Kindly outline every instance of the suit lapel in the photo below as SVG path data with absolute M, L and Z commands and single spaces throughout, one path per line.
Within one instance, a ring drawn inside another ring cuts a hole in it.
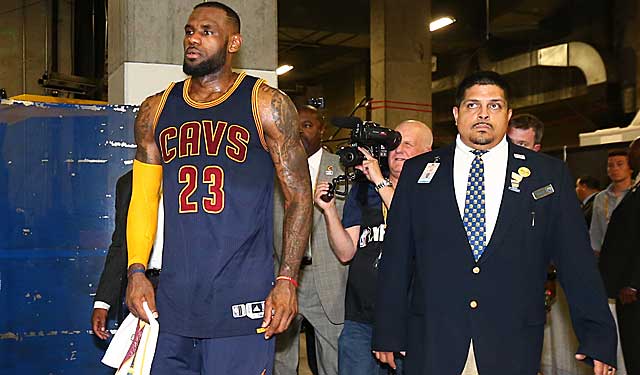
M 455 248 L 463 247 L 472 261 L 473 255 L 467 237 L 467 233 L 460 217 L 460 211 L 456 197 L 456 193 L 453 178 L 453 168 L 456 146 L 455 142 L 445 148 L 440 156 L 440 165 L 431 184 L 438 184 L 435 194 L 441 194 L 437 199 L 443 201 L 438 203 L 438 207 L 442 207 L 442 214 L 439 214 L 439 220 L 447 221 L 453 223 L 455 233 L 451 238 L 461 240 L 459 244 L 452 246 Z M 442 215 L 448 215 L 443 218 Z M 433 162 L 437 161 L 434 158 Z
M 325 150 L 322 151 L 320 163 L 318 170 L 317 176 L 312 176 L 312 178 L 315 178 L 315 187 L 318 183 L 327 181 L 330 182 L 332 178 L 336 177 L 336 174 L 340 173 L 339 165 L 334 165 L 331 159 L 331 154 Z M 322 214 L 319 208 L 314 205 L 313 226 L 313 231 L 316 231 L 316 226 L 323 223 L 322 218 Z M 329 175 L 325 174 L 330 170 L 333 171 L 333 175 Z M 315 197 L 315 190 L 313 194 Z
M 484 252 L 480 258 L 479 263 L 483 262 L 500 248 L 500 245 L 505 236 L 511 229 L 512 224 L 515 223 L 514 216 L 521 208 L 522 201 L 525 201 L 529 192 L 525 187 L 529 181 L 526 177 L 520 183 L 519 192 L 511 189 L 512 185 L 511 176 L 513 172 L 517 174 L 520 167 L 526 167 L 529 165 L 527 159 L 517 158 L 514 155 L 518 152 L 514 152 L 511 142 L 508 142 L 508 153 L 507 170 L 505 176 L 502 199 L 495 227 L 490 240 Z

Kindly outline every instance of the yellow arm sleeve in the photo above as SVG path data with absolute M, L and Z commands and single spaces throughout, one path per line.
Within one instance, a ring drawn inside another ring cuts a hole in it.
M 132 194 L 128 213 L 127 224 L 127 233 L 128 267 L 132 264 L 138 263 L 142 264 L 146 267 L 153 244 L 155 235 L 157 228 L 158 212 L 158 208 L 161 191 L 162 173 L 162 165 L 147 164 L 134 159 L 133 166 L 133 171 Z

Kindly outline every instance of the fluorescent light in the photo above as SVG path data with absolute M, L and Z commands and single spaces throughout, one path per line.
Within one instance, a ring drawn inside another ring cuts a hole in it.
M 450 17 L 443 17 L 434 21 L 429 24 L 429 28 L 431 32 L 442 28 L 452 24 L 457 21 L 454 18 Z
M 289 65 L 282 65 L 276 69 L 276 74 L 278 75 L 282 75 L 292 70 L 293 68 L 293 66 Z

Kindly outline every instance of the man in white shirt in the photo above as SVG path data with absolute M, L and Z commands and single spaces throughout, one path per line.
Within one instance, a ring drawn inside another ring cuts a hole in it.
M 323 375 L 337 375 L 338 339 L 344 323 L 344 304 L 348 267 L 340 261 L 330 247 L 323 216 L 318 207 L 314 207 L 312 232 L 300 269 L 298 296 L 299 313 L 287 330 L 276 337 L 276 352 L 274 368 L 274 375 L 297 375 L 299 344 L 299 335 L 301 323 L 304 317 L 314 329 L 318 374 Z M 325 128 L 324 119 L 317 109 L 311 106 L 299 106 L 298 109 L 300 121 L 300 133 L 302 142 L 308 157 L 309 171 L 313 192 L 319 183 L 329 182 L 335 177 L 343 173 L 337 156 L 322 148 L 322 138 Z M 281 191 L 277 188 L 274 200 L 274 248 L 276 270 L 280 267 L 282 253 L 282 236 L 283 200 Z M 336 201 L 342 213 L 344 198 L 336 196 Z
M 590 227 L 590 234 L 591 244 L 594 251 L 599 255 L 612 213 L 628 192 L 633 183 L 632 178 L 633 171 L 630 165 L 627 150 L 613 150 L 609 152 L 607 160 L 607 174 L 611 182 L 607 188 L 596 195 L 593 205 L 593 210 L 592 219 Z
M 561 161 L 510 143 L 505 136 L 510 115 L 508 83 L 496 72 L 476 72 L 464 79 L 458 87 L 453 113 L 459 134 L 455 143 L 406 161 L 390 208 L 380 269 L 377 299 L 386 303 L 376 305 L 373 348 L 380 360 L 394 367 L 394 352 L 406 351 L 405 374 L 448 374 L 535 375 L 540 362 L 545 312 L 542 296 L 548 263 L 554 260 L 571 307 L 573 323 L 581 344 L 575 358 L 594 364 L 594 373 L 598 375 L 615 374 L 616 340 L 615 326 L 607 305 L 605 293 L 590 247 L 568 168 Z

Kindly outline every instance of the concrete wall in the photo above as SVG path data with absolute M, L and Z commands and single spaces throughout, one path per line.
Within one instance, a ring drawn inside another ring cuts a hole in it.
M 163 1 L 149 0 L 109 0 L 108 5 L 109 32 L 108 47 L 109 103 L 138 104 L 147 96 L 155 93 L 165 88 L 169 82 L 183 79 L 182 71 L 184 26 L 195 4 L 201 2 L 192 0 L 167 0 Z M 235 60 L 235 67 L 267 79 L 271 85 L 275 85 L 275 70 L 277 62 L 277 7 L 276 0 L 229 0 L 224 2 L 238 12 L 241 19 L 241 31 L 244 41 L 241 51 Z
M 2 0 L 0 4 L 0 87 L 5 88 L 9 97 L 21 94 L 45 94 L 44 90 L 38 85 L 37 81 L 47 69 L 47 65 L 51 63 L 51 44 L 50 26 L 52 21 L 50 15 L 50 1 Z M 72 63 L 71 52 L 73 43 L 72 34 L 72 3 L 65 1 L 60 1 L 59 16 L 58 24 L 59 28 L 58 40 L 59 72 L 70 74 L 72 69 Z

